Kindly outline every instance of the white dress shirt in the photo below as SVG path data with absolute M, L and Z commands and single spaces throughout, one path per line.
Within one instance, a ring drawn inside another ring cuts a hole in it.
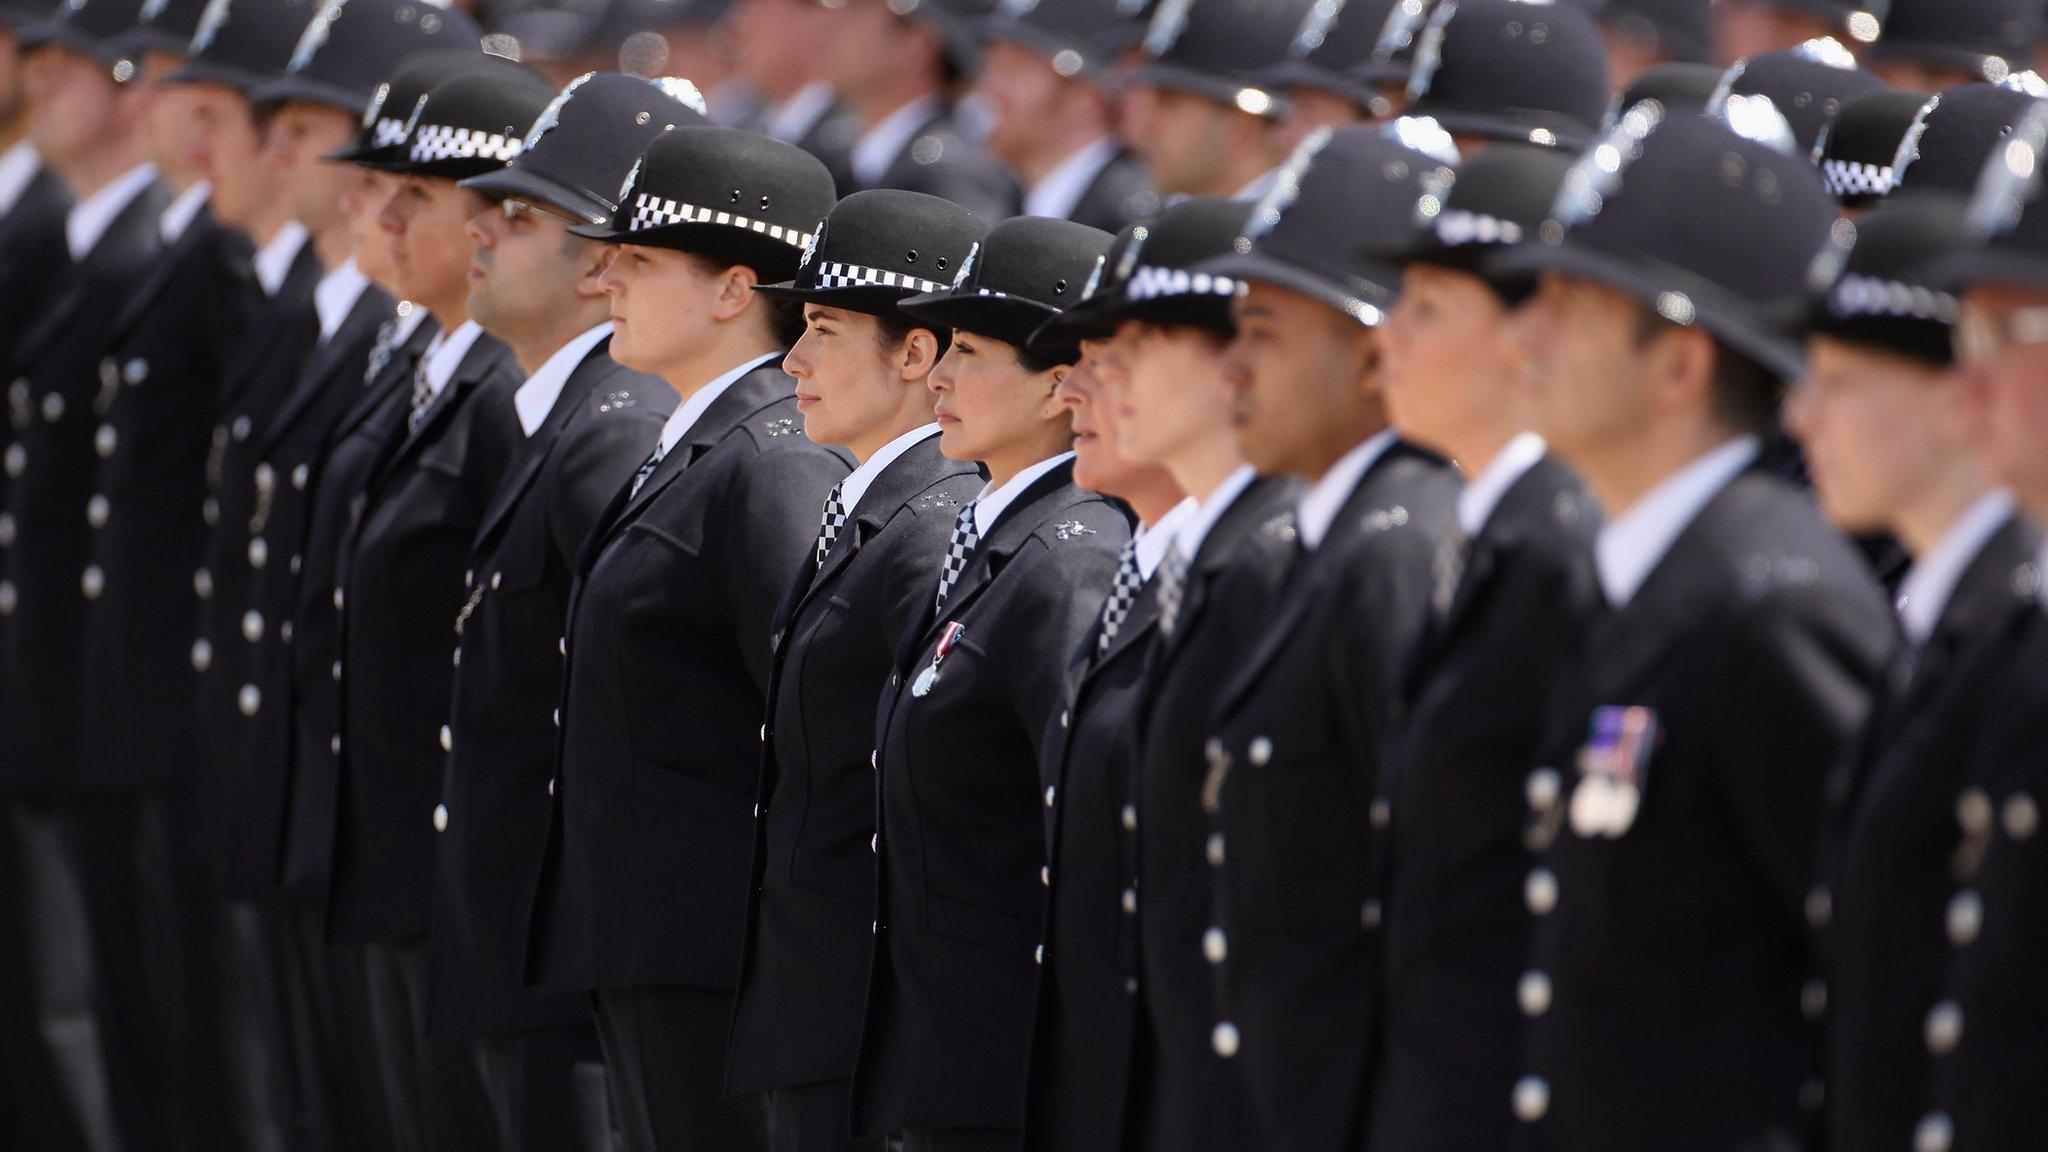
M 261 288 L 267 297 L 273 297 L 281 290 L 293 264 L 310 235 L 308 229 L 297 220 L 290 220 L 261 248 L 254 255 L 252 262 L 255 275 Z
M 1027 191 L 1023 204 L 1023 215 L 1067 218 L 1099 174 L 1117 157 L 1117 146 L 1110 137 L 1104 136 L 1069 155 L 1048 172 Z
M 42 168 L 40 156 L 30 142 L 24 139 L 0 154 L 0 215 L 5 215 L 15 208 L 31 182 Z
M 200 211 L 209 202 L 212 189 L 210 181 L 199 180 L 177 195 L 159 215 L 159 233 L 165 245 L 175 244 L 184 235 Z
M 943 97 L 936 92 L 909 102 L 865 130 L 853 146 L 850 161 L 853 174 L 863 185 L 874 185 L 879 182 L 919 129 L 943 109 Z
M 765 134 L 788 143 L 797 143 L 812 130 L 831 107 L 834 97 L 833 89 L 827 82 L 815 81 L 802 88 L 775 108 L 766 121 Z
M 314 302 L 320 342 L 324 344 L 330 341 L 370 283 L 352 257 L 324 274 L 314 287 Z
M 1666 555 L 1673 544 L 1713 498 L 1756 459 L 1761 445 L 1756 436 L 1744 435 L 1732 439 L 1707 452 L 1654 486 L 1629 508 L 1609 518 L 1594 539 L 1595 571 L 1608 604 L 1617 608 L 1626 606 Z
M 1386 429 L 1370 437 L 1345 453 L 1308 490 L 1300 500 L 1297 517 L 1297 532 L 1305 549 L 1316 549 L 1327 535 L 1337 516 L 1367 471 L 1398 437 L 1392 429 Z
M 1256 470 L 1250 464 L 1243 464 L 1235 469 L 1209 494 L 1198 502 L 1197 508 L 1181 525 L 1176 533 L 1182 555 L 1191 560 L 1200 555 L 1200 549 L 1208 534 L 1233 504 L 1249 487 L 1256 477 Z
M 1938 542 L 1924 555 L 1917 557 L 1901 583 L 1895 605 L 1904 633 L 1915 646 L 1928 642 L 1965 570 L 1975 561 L 1989 541 L 2013 516 L 2015 505 L 2011 493 L 1998 489 L 1979 498 L 1948 527 Z
M 394 349 L 404 345 L 427 319 L 430 314 L 422 306 L 408 301 L 399 301 L 395 307 L 394 321 L 395 325 L 391 342 Z
M 1074 458 L 1074 452 L 1068 451 L 1029 466 L 999 488 L 987 483 L 975 499 L 975 523 L 977 536 L 984 539 L 1018 496 L 1039 478 Z
M 158 177 L 155 164 L 145 163 L 129 170 L 86 198 L 75 203 L 67 214 L 65 225 L 67 248 L 74 262 L 84 260 L 95 248 L 117 216 Z
M 664 425 L 660 438 L 661 453 L 665 457 L 690 430 L 712 404 L 743 376 L 770 362 L 779 362 L 784 353 L 778 351 L 748 361 L 714 379 L 683 400 Z
M 483 333 L 479 324 L 471 319 L 451 332 L 445 331 L 437 334 L 430 342 L 423 355 L 427 384 L 432 395 L 437 398 L 448 384 L 464 358 Z
M 593 327 L 564 344 L 535 370 L 514 393 L 515 411 L 525 435 L 529 437 L 540 427 L 554 407 L 570 375 L 585 359 L 593 347 L 613 332 L 613 325 L 609 320 Z
M 1134 557 L 1141 580 L 1149 580 L 1159 567 L 1172 544 L 1189 518 L 1195 515 L 1200 505 L 1194 498 L 1189 497 L 1174 506 L 1154 524 L 1139 524 L 1133 533 Z
M 878 475 L 911 448 L 940 433 L 939 425 L 934 421 L 913 429 L 895 438 L 859 465 L 840 482 L 839 500 L 850 516 L 857 509 L 860 500 Z
M 1524 432 L 1513 437 L 1473 480 L 1461 490 L 1455 501 L 1455 511 L 1460 529 L 1469 540 L 1478 536 L 1509 489 L 1545 456 L 1548 446 L 1542 437 L 1532 432 Z

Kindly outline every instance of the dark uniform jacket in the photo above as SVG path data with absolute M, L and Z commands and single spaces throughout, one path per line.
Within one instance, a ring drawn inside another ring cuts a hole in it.
M 910 447 L 875 475 L 819 569 L 806 557 L 774 617 L 767 739 L 763 746 L 748 931 L 727 1072 L 728 1091 L 743 1093 L 847 1079 L 853 1067 L 874 917 L 874 712 L 898 642 L 929 607 L 956 515 L 983 485 L 975 464 L 944 458 L 936 433 Z
M 14 205 L 0 221 L 0 361 L 9 358 L 19 340 L 37 320 L 45 303 L 51 298 L 51 287 L 62 279 L 71 264 L 64 224 L 73 200 L 61 180 L 48 167 L 39 167 Z
M 381 325 L 392 317 L 395 300 L 374 286 L 366 286 L 329 340 L 314 347 L 278 411 L 255 441 L 253 478 L 270 492 L 260 530 L 248 537 L 245 564 L 251 564 L 244 612 L 254 612 L 267 623 L 248 653 L 248 682 L 263 705 L 257 715 L 243 719 L 243 740 L 235 760 L 246 772 L 229 790 L 229 808 L 221 841 L 223 883 L 228 894 L 251 901 L 276 892 L 293 755 L 291 669 L 297 626 L 294 615 L 305 567 L 306 536 L 325 440 L 345 412 L 363 399 L 365 362 Z M 322 582 L 322 591 L 332 592 L 332 572 Z
M 1913 1147 L 1913 1134 L 1928 1104 L 1926 1085 L 1934 1060 L 1928 1049 L 1927 1024 L 1955 944 L 1968 940 L 1968 898 L 1949 913 L 1958 891 L 1956 865 L 1963 838 L 1955 815 L 1968 761 L 1982 730 L 1985 700 L 1998 698 L 2012 674 L 2007 638 L 2022 618 L 2039 611 L 2027 588 L 2039 546 L 2039 532 L 2015 518 L 1998 529 L 1964 570 L 1918 658 L 1894 657 L 1862 735 L 1829 782 L 1828 825 L 1823 840 L 1820 883 L 1806 904 L 1822 957 L 1824 978 L 1812 985 L 1810 1010 L 1828 1009 L 1828 1134 L 1831 1148 Z
M 1809 497 L 1758 462 L 1726 485 L 1684 529 L 1626 606 L 1601 608 L 1587 628 L 1552 713 L 1550 758 L 1528 783 L 1539 866 L 1557 895 L 1537 917 L 1530 970 L 1517 985 L 1518 1003 L 1531 1018 L 1522 1073 L 1507 1105 L 1559 1148 L 1682 1152 L 1770 1146 L 1795 1134 L 1818 1037 L 1800 1007 L 1810 962 L 1804 904 L 1814 873 L 1826 775 L 1860 728 L 1895 621 L 1859 555 L 1821 520 Z
M 812 548 L 828 490 L 849 470 L 844 457 L 805 438 L 790 378 L 771 360 L 740 377 L 697 418 L 636 494 L 620 490 L 583 551 L 570 599 L 557 787 L 529 944 L 529 980 L 563 991 L 671 984 L 729 990 L 739 970 L 774 613 L 791 573 Z
M 1158 945 L 1193 952 L 1210 968 L 1216 1016 L 1205 1042 L 1248 1098 L 1251 1146 L 1331 1149 L 1363 1147 L 1365 1094 L 1379 1005 L 1376 975 L 1382 912 L 1368 875 L 1371 848 L 1387 822 L 1378 772 L 1400 670 L 1429 604 L 1433 558 L 1450 521 L 1458 481 L 1441 459 L 1395 440 L 1367 467 L 1319 546 L 1305 555 L 1251 642 L 1220 668 L 1221 682 L 1202 749 L 1146 766 L 1200 781 L 1196 800 L 1215 839 L 1180 848 L 1213 870 L 1209 926 L 1195 942 L 1179 935 Z
M 1131 224 L 1158 213 L 1162 202 L 1153 187 L 1149 172 L 1144 162 L 1130 152 L 1120 150 L 1113 159 L 1098 172 L 1067 215 L 1068 219 L 1114 233 Z
M 556 745 L 552 714 L 560 699 L 566 607 L 577 559 L 596 519 L 645 458 L 677 400 L 665 381 L 624 368 L 610 358 L 606 337 L 570 372 L 549 414 L 519 446 L 504 481 L 487 506 L 466 566 L 477 575 L 460 628 L 450 729 L 453 741 L 440 791 L 446 826 L 436 846 L 428 1021 L 434 1033 L 463 1037 L 503 1034 L 541 1026 L 588 1023 L 588 997 L 530 993 L 522 982 L 526 932 L 550 816 Z
M 92 250 L 46 290 L 53 294 L 39 320 L 10 352 L 7 397 L 12 439 L 0 456 L 7 500 L 4 522 L 0 522 L 0 729 L 8 733 L 9 755 L 0 758 L 0 784 L 36 787 L 69 786 L 77 770 L 84 616 L 91 535 L 85 512 L 98 473 L 93 402 L 101 391 L 99 368 L 120 303 L 134 291 L 161 251 L 158 218 L 169 197 L 163 185 L 152 181 L 119 212 Z
M 879 897 L 863 1029 L 854 1077 L 853 1128 L 868 1137 L 910 1128 L 1020 1128 L 1044 897 L 1045 809 L 1057 796 L 1040 783 L 1047 733 L 1066 699 L 1069 659 L 1097 619 L 1130 528 L 1123 508 L 1074 486 L 1068 460 L 1026 486 L 976 546 L 939 613 L 927 608 L 901 645 L 879 709 L 878 810 Z M 951 623 L 962 625 L 934 680 L 923 677 Z
M 1508 487 L 1459 562 L 1448 558 L 1437 567 L 1428 622 L 1405 671 L 1396 705 L 1398 724 L 1384 766 L 1393 811 L 1390 834 L 1376 838 L 1376 885 L 1386 916 L 1381 1062 L 1374 1079 L 1371 1146 L 1448 1152 L 1508 1146 L 1517 1124 L 1504 1104 L 1519 1071 L 1522 1017 L 1515 986 L 1526 966 L 1531 921 L 1523 902 L 1533 859 L 1523 843 L 1526 778 L 1543 754 L 1547 708 L 1573 639 L 1586 624 L 1593 602 L 1590 544 L 1600 519 L 1597 503 L 1565 466 L 1545 456 Z
M 411 432 L 402 418 L 372 471 L 346 549 L 347 564 L 334 590 L 341 611 L 342 755 L 330 933 L 343 940 L 408 940 L 426 934 L 430 919 L 435 838 L 442 821 L 435 810 L 443 774 L 458 615 L 473 586 L 465 573 L 471 542 L 522 438 L 512 399 L 522 376 L 509 348 L 488 334 L 479 336 Z
M 307 913 L 325 913 L 332 892 L 335 842 L 339 821 L 340 760 L 342 749 L 340 637 L 345 600 L 338 606 L 335 593 L 346 570 L 352 525 L 360 513 L 363 491 L 385 445 L 404 421 L 416 364 L 440 328 L 427 316 L 407 337 L 393 347 L 373 346 L 347 408 L 325 437 L 310 473 L 311 500 L 299 553 L 302 560 L 291 617 L 295 638 L 284 654 L 290 686 L 292 758 L 287 778 L 284 838 L 279 850 L 279 884 L 289 905 Z M 388 356 L 380 369 L 376 362 L 380 352 Z M 338 383 L 345 391 L 350 388 L 345 375 Z
M 994 223 L 1014 215 L 1019 211 L 1020 191 L 1013 176 L 956 125 L 949 111 L 939 110 L 922 124 L 872 187 L 913 191 L 946 198 Z

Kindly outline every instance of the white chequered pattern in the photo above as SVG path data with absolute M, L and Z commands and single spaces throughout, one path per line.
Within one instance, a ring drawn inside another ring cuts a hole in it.
M 1235 296 L 1242 290 L 1239 282 L 1233 278 L 1158 266 L 1141 266 L 1134 270 L 1124 288 L 1125 295 L 1132 300 L 1147 300 L 1196 295 Z
M 453 159 L 484 159 L 510 162 L 518 156 L 524 144 L 521 137 L 480 131 L 464 127 L 426 124 L 419 126 L 414 134 L 409 156 L 412 161 L 419 162 Z
M 1823 161 L 1822 171 L 1829 194 L 1839 197 L 1846 195 L 1886 195 L 1894 186 L 1894 167 L 1837 159 Z
M 915 289 L 920 292 L 935 292 L 947 289 L 947 285 L 902 273 L 840 262 L 825 262 L 820 267 L 814 287 L 820 290 L 853 287 L 875 287 Z
M 810 243 L 811 235 L 788 227 L 731 213 L 641 193 L 635 197 L 634 210 L 629 230 L 635 232 L 656 227 L 679 224 L 715 224 L 747 230 L 800 248 Z

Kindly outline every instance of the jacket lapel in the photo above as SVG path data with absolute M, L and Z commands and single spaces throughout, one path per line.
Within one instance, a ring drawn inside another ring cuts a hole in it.
M 853 560 L 867 540 L 878 534 L 904 505 L 941 475 L 958 474 L 944 471 L 949 462 L 939 450 L 936 433 L 912 446 L 875 477 L 847 525 L 828 553 L 822 567 L 805 584 L 791 608 L 791 621 L 818 591 L 829 585 Z M 972 465 L 958 464 L 960 471 L 972 469 Z
M 392 350 L 391 357 L 382 372 L 364 381 L 363 392 L 338 423 L 329 437 L 330 444 L 351 434 L 374 415 L 393 392 L 408 385 L 418 361 L 439 330 L 438 324 L 429 317 L 418 326 L 405 342 Z
M 401 420 L 396 431 L 397 443 L 375 471 L 369 489 L 374 492 L 392 472 L 436 434 L 440 426 L 467 395 L 485 379 L 510 352 L 499 342 L 486 334 L 480 336 L 466 353 L 449 382 L 427 406 L 416 426 L 408 427 L 410 420 Z
M 1069 460 L 1035 480 L 1007 507 L 987 537 L 979 541 L 964 570 L 948 594 L 942 614 L 928 608 L 922 626 L 906 635 L 906 644 L 897 661 L 899 666 L 916 655 L 936 628 L 964 613 L 987 587 L 995 580 L 1015 552 L 1036 530 L 1048 510 L 1065 498 L 1071 489 L 1073 461 Z M 936 600 L 937 583 L 933 583 L 931 599 Z
M 260 448 L 260 455 L 267 455 L 316 400 L 325 393 L 337 373 L 360 360 L 363 349 L 360 345 L 366 334 L 373 333 L 377 325 L 390 315 L 394 301 L 373 286 L 368 286 L 326 344 L 317 348 L 300 375 L 297 385 L 265 432 Z
M 508 477 L 500 485 L 483 517 L 474 547 L 480 554 L 487 540 L 492 539 L 522 499 L 569 425 L 584 408 L 584 401 L 616 367 L 607 355 L 608 339 L 594 346 L 568 376 L 554 404 L 540 426 L 520 444 Z
M 161 182 L 152 182 L 120 212 L 85 260 L 71 265 L 59 297 L 43 315 L 34 330 L 25 336 L 15 351 L 11 362 L 18 367 L 25 367 L 40 358 L 52 342 L 61 336 L 76 312 L 90 300 L 93 281 L 106 261 L 128 256 L 126 250 L 137 233 L 150 234 L 169 196 Z

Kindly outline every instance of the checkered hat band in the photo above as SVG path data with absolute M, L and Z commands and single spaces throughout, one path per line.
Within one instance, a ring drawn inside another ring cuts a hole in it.
M 483 159 L 509 162 L 518 156 L 523 146 L 523 137 L 483 132 L 468 128 L 443 125 L 424 124 L 417 127 L 410 149 L 409 157 L 414 163 L 452 159 Z
M 629 230 L 634 232 L 657 227 L 680 224 L 711 224 L 731 227 L 753 232 L 800 249 L 810 242 L 811 235 L 793 228 L 754 219 L 722 210 L 716 210 L 642 193 L 636 196 Z
M 1835 159 L 1823 161 L 1822 171 L 1828 192 L 1837 197 L 1848 195 L 1886 195 L 1895 187 L 1893 166 Z
M 908 274 L 841 262 L 824 262 L 819 267 L 814 288 L 820 290 L 857 287 L 873 287 L 907 289 L 919 292 L 934 292 L 948 289 L 948 285 L 915 277 Z
M 1958 312 L 1958 301 L 1954 296 L 1922 286 L 1861 275 L 1848 275 L 1839 280 L 1829 296 L 1829 308 L 1839 318 L 1876 317 L 1902 318 L 1942 324 L 1955 324 Z
M 1489 215 L 1465 211 L 1447 211 L 1440 215 L 1436 224 L 1436 235 L 1439 242 L 1450 247 L 1478 244 L 1485 245 L 1514 244 L 1521 240 L 1523 233 L 1521 225 Z
M 374 124 L 372 138 L 373 146 L 379 148 L 393 147 L 403 143 L 406 137 L 406 121 L 402 119 L 380 118 Z
M 1134 270 L 1124 286 L 1124 293 L 1128 299 L 1139 301 L 1197 295 L 1234 297 L 1241 291 L 1241 284 L 1233 278 L 1158 266 L 1141 266 Z

